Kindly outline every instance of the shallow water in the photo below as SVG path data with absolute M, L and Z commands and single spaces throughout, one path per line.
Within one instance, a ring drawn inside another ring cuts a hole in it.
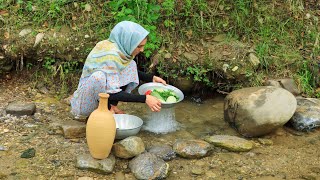
M 230 127 L 228 123 L 224 121 L 223 116 L 223 111 L 224 97 L 220 96 L 215 98 L 206 100 L 201 104 L 198 104 L 193 102 L 187 98 L 183 101 L 177 104 L 174 108 L 170 109 L 162 108 L 162 112 L 158 113 L 151 113 L 147 106 L 144 104 L 135 104 L 133 107 L 132 103 L 123 104 L 121 107 L 124 108 L 127 113 L 136 115 L 140 117 L 144 120 L 144 125 L 143 130 L 148 131 L 139 133 L 145 133 L 149 136 L 155 135 L 164 137 L 168 136 L 172 136 L 176 138 L 186 138 L 186 134 L 194 138 L 200 138 L 206 135 L 222 134 L 237 135 L 237 133 L 234 129 Z M 173 121 L 174 117 L 177 121 Z M 167 133 L 164 131 L 170 131 Z

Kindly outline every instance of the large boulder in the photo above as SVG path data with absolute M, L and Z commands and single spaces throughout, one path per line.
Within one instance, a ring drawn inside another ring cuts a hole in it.
M 244 136 L 249 137 L 255 137 L 264 135 L 269 133 L 288 122 L 293 115 L 296 109 L 297 105 L 297 101 L 293 94 L 286 90 L 285 89 L 271 86 L 264 86 L 260 87 L 255 87 L 245 88 L 231 92 L 225 99 L 224 106 L 224 116 L 225 120 L 238 130 L 238 132 Z

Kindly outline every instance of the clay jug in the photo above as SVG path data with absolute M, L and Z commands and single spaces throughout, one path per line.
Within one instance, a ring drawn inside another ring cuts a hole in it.
M 103 93 L 99 93 L 100 100 L 98 108 L 91 113 L 87 122 L 86 129 L 86 136 L 89 149 L 90 153 L 93 158 L 99 159 L 103 159 L 108 157 L 110 153 L 115 138 L 116 130 L 116 125 L 115 120 L 112 113 L 108 110 L 108 102 L 109 94 Z

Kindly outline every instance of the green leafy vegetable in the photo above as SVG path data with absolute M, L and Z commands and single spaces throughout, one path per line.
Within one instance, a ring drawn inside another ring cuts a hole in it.
M 150 95 L 151 95 L 157 98 L 162 102 L 173 103 L 177 102 L 179 99 L 179 98 L 173 90 L 168 90 L 160 88 L 157 88 L 152 91 Z

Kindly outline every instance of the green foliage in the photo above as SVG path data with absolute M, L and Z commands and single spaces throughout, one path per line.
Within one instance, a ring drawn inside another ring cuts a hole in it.
M 157 32 L 156 27 L 157 23 L 159 23 L 159 16 L 160 6 L 156 4 L 155 0 L 151 1 L 143 0 L 136 1 L 130 0 L 114 0 L 109 3 L 110 10 L 116 23 L 125 20 L 136 22 L 144 26 L 150 33 L 148 36 L 148 42 L 145 47 L 145 53 L 147 57 L 150 57 L 153 51 L 157 50 L 160 47 L 161 39 Z
M 199 82 L 203 83 L 208 86 L 211 87 L 213 84 L 212 80 L 210 80 L 207 74 L 210 70 L 211 69 L 207 69 L 203 66 L 199 65 L 195 65 L 187 67 L 187 70 L 186 75 L 192 75 L 193 79 L 195 82 Z
M 303 61 L 302 67 L 301 68 L 298 72 L 297 74 L 299 83 L 300 83 L 300 88 L 301 86 L 303 93 L 304 91 L 306 95 L 310 97 L 310 96 L 314 96 L 314 95 L 318 96 L 320 94 L 318 93 L 316 94 L 315 92 L 316 84 L 317 86 L 316 81 L 318 81 L 314 78 L 319 78 L 320 75 L 315 74 L 315 73 L 319 73 L 319 71 L 313 72 L 312 71 L 310 68 L 310 63 L 306 62 L 308 61 Z

